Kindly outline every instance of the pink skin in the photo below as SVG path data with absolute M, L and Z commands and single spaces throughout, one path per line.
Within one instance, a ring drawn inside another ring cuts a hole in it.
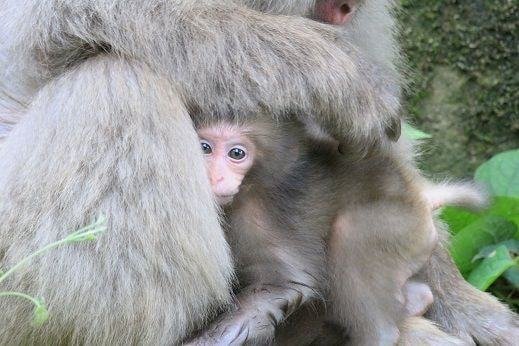
M 218 203 L 222 206 L 226 205 L 232 202 L 234 195 L 238 193 L 242 181 L 246 174 L 252 166 L 255 153 L 255 148 L 252 142 L 248 138 L 246 129 L 228 124 L 222 124 L 200 129 L 199 128 L 198 133 L 204 155 L 206 159 L 208 173 L 212 189 Z
M 336 25 L 343 25 L 349 21 L 357 8 L 357 4 L 358 0 L 318 0 L 315 6 L 315 13 L 316 19 L 325 23 Z

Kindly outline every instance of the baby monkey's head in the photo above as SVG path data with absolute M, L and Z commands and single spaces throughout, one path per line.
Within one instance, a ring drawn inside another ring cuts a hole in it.
M 285 121 L 276 122 L 271 120 L 255 119 L 244 123 L 240 122 L 220 121 L 195 122 L 202 149 L 206 160 L 208 173 L 213 192 L 218 203 L 223 206 L 231 203 L 238 192 L 242 183 L 247 184 L 247 191 L 253 195 L 267 191 L 273 191 L 290 175 L 296 174 L 294 168 L 298 163 L 304 164 L 305 159 L 303 155 L 308 152 L 307 133 L 303 125 L 297 122 Z
M 249 135 L 247 127 L 228 123 L 217 123 L 209 126 L 205 126 L 197 130 L 199 136 L 202 149 L 206 160 L 208 173 L 212 189 L 218 203 L 223 206 L 232 202 L 233 198 L 238 192 L 243 179 L 252 166 L 256 153 L 256 148 Z

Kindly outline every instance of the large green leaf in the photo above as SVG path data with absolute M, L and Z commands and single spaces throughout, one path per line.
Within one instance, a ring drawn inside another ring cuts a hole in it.
M 402 130 L 404 136 L 410 139 L 417 140 L 432 138 L 432 136 L 419 130 L 412 126 L 406 123 L 403 123 Z
M 492 215 L 496 215 L 501 216 L 509 220 L 515 217 L 519 216 L 519 198 L 513 197 L 501 196 L 497 196 L 493 198 L 492 204 L 488 210 L 483 214 Z
M 470 274 L 467 279 L 472 285 L 484 291 L 498 278 L 507 270 L 515 265 L 516 263 L 510 256 L 508 250 L 505 246 L 500 246 L 477 266 Z
M 442 210 L 441 218 L 448 223 L 451 233 L 455 234 L 457 233 L 470 224 L 478 219 L 488 215 L 493 215 L 500 216 L 515 223 L 519 227 L 519 198 L 501 196 L 493 197 L 491 208 L 479 213 L 468 211 L 464 209 L 456 207 L 447 207 Z
M 513 256 L 517 256 L 519 253 L 519 240 L 515 239 L 510 239 L 499 243 L 486 246 L 480 249 L 479 253 L 471 260 L 474 262 L 478 260 L 486 258 L 490 256 L 498 247 L 505 246 L 512 257 Z
M 483 164 L 476 170 L 475 179 L 488 185 L 492 194 L 498 196 L 506 196 L 519 197 L 519 149 L 516 149 L 498 154 L 488 161 Z
M 519 227 L 519 198 L 502 196 L 498 196 L 494 198 L 493 203 L 489 209 L 484 213 L 487 215 L 495 215 L 500 216 L 514 223 Z
M 470 272 L 477 264 L 472 261 L 482 247 L 489 245 L 494 244 L 513 238 L 517 230 L 517 226 L 513 223 L 499 216 L 490 215 L 482 218 L 472 223 L 463 229 L 452 238 L 451 247 L 451 254 L 459 269 L 464 275 Z
M 458 207 L 444 207 L 441 213 L 441 218 L 449 224 L 449 229 L 452 234 L 456 234 L 464 228 L 475 221 L 481 218 L 482 215 L 472 212 L 463 209 Z
M 503 275 L 507 280 L 509 282 L 515 287 L 513 288 L 519 289 L 519 265 L 515 265 L 515 266 L 507 270 Z

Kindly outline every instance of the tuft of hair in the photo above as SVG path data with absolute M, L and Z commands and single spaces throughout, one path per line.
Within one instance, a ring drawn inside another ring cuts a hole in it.
M 489 203 L 489 195 L 484 187 L 474 182 L 450 182 L 446 181 L 438 184 L 430 184 L 425 190 L 425 196 L 433 207 L 433 209 L 438 209 L 449 205 L 452 206 L 458 206 L 476 210 L 486 208 Z
M 12 108 L 9 104 L 5 103 L 0 100 L 0 147 L 5 139 L 9 134 L 18 122 L 22 119 L 23 113 L 17 110 Z
M 9 65 L 6 60 L 5 53 L 2 52 L 3 48 L 2 44 L 0 44 L 0 146 L 18 122 L 20 122 L 26 112 L 29 102 L 28 90 L 30 86 L 21 86 L 12 75 Z M 3 36 L 0 32 L 0 41 L 2 40 Z

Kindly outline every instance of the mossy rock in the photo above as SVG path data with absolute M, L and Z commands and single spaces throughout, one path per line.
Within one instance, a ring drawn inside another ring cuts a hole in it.
M 424 154 L 421 159 L 423 168 L 430 173 L 458 177 L 472 176 L 476 167 L 497 153 L 519 147 L 519 62 L 517 32 L 518 28 L 519 8 L 516 1 L 506 0 L 486 1 L 482 0 L 468 1 L 442 0 L 415 1 L 401 0 L 403 10 L 400 14 L 402 47 L 408 58 L 411 83 L 406 95 L 406 106 L 409 119 L 419 128 L 433 135 L 433 139 L 424 145 Z

